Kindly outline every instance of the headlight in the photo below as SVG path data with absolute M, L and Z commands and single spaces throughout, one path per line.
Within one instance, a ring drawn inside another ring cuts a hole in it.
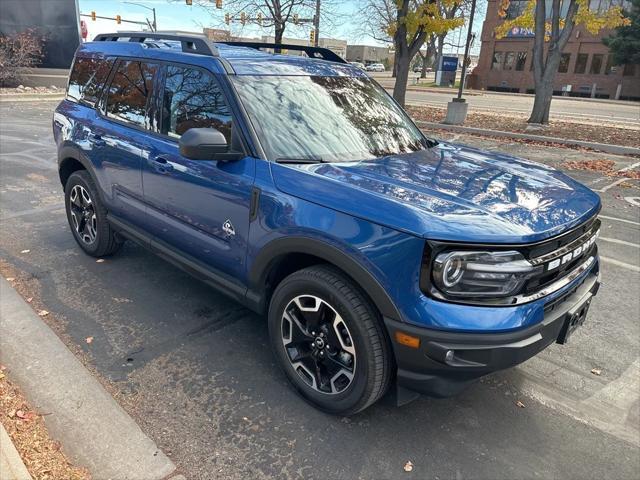
M 433 264 L 433 281 L 436 288 L 447 297 L 456 298 L 483 297 L 507 297 L 517 293 L 528 279 L 541 271 L 541 267 L 532 265 L 522 254 L 516 251 L 448 251 L 437 255 Z

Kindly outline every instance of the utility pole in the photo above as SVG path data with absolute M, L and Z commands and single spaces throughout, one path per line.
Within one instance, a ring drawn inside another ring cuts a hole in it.
M 318 47 L 320 28 L 320 14 L 321 0 L 316 0 L 316 11 L 314 19 L 314 30 L 315 28 L 314 45 L 316 47 Z
M 146 9 L 152 11 L 153 15 L 153 20 L 152 24 L 147 18 L 147 23 L 151 28 L 153 32 L 157 32 L 156 12 L 155 8 L 149 7 L 145 5 L 138 3 L 126 1 L 122 3 L 128 4 L 135 5 Z

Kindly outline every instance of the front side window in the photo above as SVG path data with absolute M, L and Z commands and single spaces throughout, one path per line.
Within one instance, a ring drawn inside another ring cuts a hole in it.
M 108 89 L 108 94 L 106 106 L 106 116 L 138 126 L 150 128 L 147 112 L 147 102 L 152 93 L 153 81 L 159 65 L 132 60 L 128 61 L 121 60 L 119 64 Z
M 362 160 L 417 151 L 426 148 L 428 142 L 403 111 L 375 82 L 365 77 L 283 76 L 237 76 L 231 77 L 269 158 L 275 160 L 347 161 Z
M 214 76 L 208 72 L 193 68 L 169 65 L 167 69 L 163 98 L 161 132 L 166 135 L 178 138 L 190 128 L 216 128 L 226 136 L 227 143 L 231 144 L 231 130 L 232 120 L 231 113 L 223 94 Z
M 102 91 L 114 61 L 114 58 L 88 57 L 77 57 L 75 61 L 70 75 L 67 94 L 67 98 L 71 100 L 80 102 L 88 105 L 94 107 Z

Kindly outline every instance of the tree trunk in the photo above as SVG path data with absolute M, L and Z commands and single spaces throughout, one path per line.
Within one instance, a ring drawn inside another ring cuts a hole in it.
M 410 58 L 407 56 L 400 56 L 397 58 L 396 79 L 393 92 L 394 99 L 403 107 L 405 106 L 406 89 L 410 67 Z
M 284 32 L 285 29 L 283 24 L 276 22 L 275 27 L 274 43 L 278 45 L 281 45 Z M 274 51 L 276 53 L 281 53 L 281 49 L 279 48 L 275 48 Z
M 553 81 L 549 84 L 542 81 L 536 84 L 535 89 L 535 95 L 533 108 L 530 116 L 527 122 L 529 123 L 544 124 L 548 124 L 549 120 L 549 115 L 552 98 L 553 88 Z
M 398 52 L 397 48 L 394 52 L 394 58 L 392 70 L 392 78 L 396 78 L 397 76 L 397 72 L 398 56 Z
M 446 35 L 439 35 L 437 38 L 437 42 L 436 59 L 434 65 L 434 70 L 439 70 L 440 66 L 441 59 L 443 55 L 444 41 L 446 37 Z

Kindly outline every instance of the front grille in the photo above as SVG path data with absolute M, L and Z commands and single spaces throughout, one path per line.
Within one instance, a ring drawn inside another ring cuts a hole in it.
M 572 271 L 588 258 L 597 254 L 597 247 L 594 241 L 599 232 L 601 221 L 594 217 L 584 224 L 568 233 L 531 247 L 529 254 L 529 260 L 535 264 L 542 265 L 542 272 L 527 281 L 521 292 L 527 295 L 536 292 L 559 280 Z M 559 261 L 560 265 L 555 268 L 548 268 Z

